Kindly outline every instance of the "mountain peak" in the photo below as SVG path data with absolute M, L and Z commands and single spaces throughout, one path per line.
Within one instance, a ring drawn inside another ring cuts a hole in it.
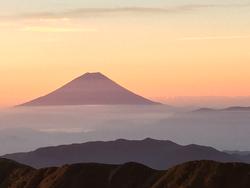
M 56 90 L 44 96 L 40 97 L 20 106 L 47 106 L 70 105 L 130 105 L 154 105 L 159 104 L 136 94 L 121 86 L 107 77 L 103 74 L 99 72 L 94 72 L 92 73 L 88 72 L 77 78 L 73 80 Z
M 105 75 L 100 72 L 94 72 L 90 73 L 92 72 L 88 72 L 86 73 L 79 77 L 79 78 L 86 79 L 107 79 L 107 77 Z

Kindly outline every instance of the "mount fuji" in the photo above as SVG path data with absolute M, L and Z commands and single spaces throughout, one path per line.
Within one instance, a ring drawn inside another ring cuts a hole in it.
M 58 89 L 46 95 L 25 103 L 19 106 L 43 106 L 76 105 L 156 105 L 161 103 L 155 102 L 138 95 L 130 91 L 116 83 L 101 73 L 97 72 L 98 73 L 87 73 L 75 79 Z

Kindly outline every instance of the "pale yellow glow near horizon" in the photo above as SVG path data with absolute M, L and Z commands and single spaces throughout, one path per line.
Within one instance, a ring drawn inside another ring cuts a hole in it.
M 30 27 L 25 27 L 20 29 L 20 31 L 31 32 L 37 32 L 54 33 L 66 33 L 70 32 L 68 33 L 81 32 L 97 32 L 97 30 L 93 29 L 78 28 L 74 28 L 58 27 L 52 27 L 36 26 L 28 26 Z
M 250 28 L 244 23 L 234 21 L 230 24 L 228 19 L 223 22 L 223 16 L 220 21 L 206 23 L 201 20 L 193 21 L 193 17 L 175 15 L 165 16 L 139 17 L 131 17 L 75 19 L 63 18 L 59 19 L 11 20 L 0 21 L 0 76 L 1 95 L 0 106 L 9 106 L 18 104 L 48 93 L 86 72 L 101 72 L 125 87 L 139 94 L 152 99 L 165 98 L 176 96 L 250 96 L 250 90 Z

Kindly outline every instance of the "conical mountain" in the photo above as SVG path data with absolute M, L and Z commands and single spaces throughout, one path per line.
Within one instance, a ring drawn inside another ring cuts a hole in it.
M 155 105 L 160 103 L 154 102 L 138 95 L 130 91 L 119 85 L 104 75 L 100 73 L 87 73 L 75 79 L 58 89 L 54 91 L 47 95 L 38 98 L 26 103 L 25 103 L 20 106 L 41 106 L 74 105 Z

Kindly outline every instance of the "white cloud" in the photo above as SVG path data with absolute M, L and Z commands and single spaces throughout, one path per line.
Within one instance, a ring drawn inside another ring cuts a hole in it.
M 86 129 L 86 130 L 82 128 L 64 128 L 56 129 L 50 128 L 52 129 L 42 129 L 38 130 L 41 132 L 50 133 L 86 133 L 93 132 L 96 130 L 92 129 Z

